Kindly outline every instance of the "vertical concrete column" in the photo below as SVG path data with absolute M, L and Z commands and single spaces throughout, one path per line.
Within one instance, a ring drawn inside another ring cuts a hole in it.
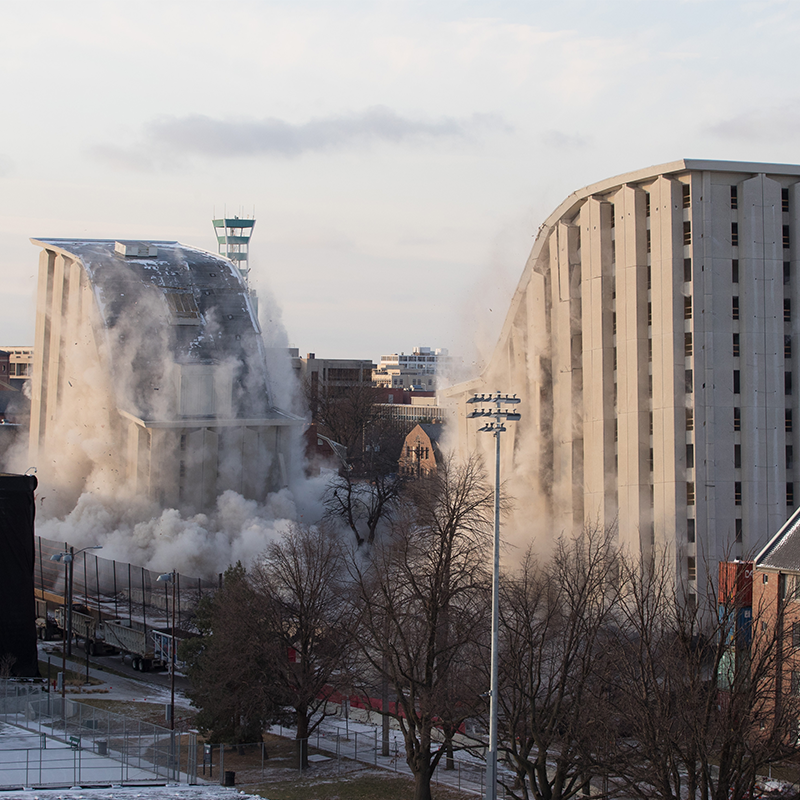
M 613 525 L 617 518 L 615 450 L 614 446 L 615 394 L 613 368 L 613 337 L 611 257 L 612 253 L 610 204 L 590 197 L 580 211 L 581 249 L 581 303 L 583 342 L 584 411 L 583 424 L 584 483 L 585 511 L 588 522 L 608 526 Z
M 653 449 L 654 453 L 653 492 L 654 543 L 657 550 L 673 545 L 677 519 L 685 517 L 686 500 L 685 459 L 685 442 L 680 435 L 684 429 L 686 391 L 684 352 L 684 297 L 683 292 L 684 224 L 682 185 L 677 181 L 660 176 L 650 187 L 651 285 L 653 362 L 652 373 Z
M 643 537 L 653 523 L 650 504 L 649 427 L 650 400 L 648 390 L 648 321 L 646 195 L 643 189 L 625 186 L 614 197 L 616 250 L 616 328 L 618 407 L 617 413 L 618 433 L 617 445 L 619 482 L 619 542 L 631 553 L 648 550 L 650 546 L 649 536 Z
M 575 458 L 575 441 L 582 442 L 582 360 L 575 364 L 573 347 L 581 349 L 580 336 L 576 342 L 576 329 L 581 321 L 578 311 L 580 303 L 580 266 L 578 258 L 579 227 L 559 221 L 550 238 L 550 276 L 552 407 L 552 433 L 543 432 L 552 440 L 552 504 L 556 532 L 569 531 L 583 524 L 583 510 L 582 493 L 578 510 L 573 508 L 575 482 L 583 489 L 582 461 Z
M 65 304 L 68 300 L 68 290 L 65 292 L 65 278 L 72 260 L 62 254 L 58 254 L 53 262 L 52 291 L 47 311 L 49 319 L 49 332 L 48 361 L 45 367 L 48 387 L 46 407 L 45 411 L 48 427 L 45 432 L 44 441 L 45 447 L 50 437 L 50 427 L 55 421 L 59 406 L 61 384 L 63 380 L 62 338 L 64 326 Z
M 42 250 L 40 254 L 37 295 L 37 303 L 32 384 L 31 413 L 29 450 L 31 462 L 37 465 L 40 449 L 43 444 L 46 430 L 46 415 L 48 388 L 47 368 L 50 360 L 50 310 L 56 254 L 52 251 Z
M 741 397 L 743 412 L 742 440 L 743 446 L 742 490 L 743 524 L 747 532 L 777 530 L 785 519 L 785 477 L 783 435 L 779 434 L 777 418 L 782 416 L 786 401 L 784 378 L 786 370 L 783 355 L 782 219 L 780 186 L 762 174 L 742 183 L 742 200 L 739 204 L 739 238 L 740 272 L 747 274 L 747 289 L 739 292 L 741 343 Z M 780 266 L 780 285 L 776 285 L 778 263 Z

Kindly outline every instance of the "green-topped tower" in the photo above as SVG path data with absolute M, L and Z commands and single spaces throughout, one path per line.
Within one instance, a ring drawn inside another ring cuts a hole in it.
M 256 221 L 254 218 L 242 218 L 235 216 L 231 218 L 226 217 L 212 220 L 217 240 L 219 254 L 229 259 L 236 265 L 243 280 L 249 289 L 249 244 Z

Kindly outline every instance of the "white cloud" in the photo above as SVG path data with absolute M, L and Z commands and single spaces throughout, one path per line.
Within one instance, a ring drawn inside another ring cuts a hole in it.
M 432 120 L 405 117 L 384 106 L 374 106 L 361 112 L 318 117 L 302 123 L 293 123 L 273 117 L 259 119 L 223 120 L 200 114 L 194 114 L 181 117 L 159 117 L 146 125 L 142 142 L 129 148 L 106 144 L 96 145 L 89 150 L 92 155 L 120 167 L 137 170 L 150 169 L 159 157 L 191 154 L 213 158 L 249 157 L 257 156 L 297 157 L 312 152 L 347 150 L 379 144 L 429 144 L 437 141 L 472 140 L 484 130 L 510 131 L 510 127 L 498 116 L 475 114 L 465 118 L 443 117 Z

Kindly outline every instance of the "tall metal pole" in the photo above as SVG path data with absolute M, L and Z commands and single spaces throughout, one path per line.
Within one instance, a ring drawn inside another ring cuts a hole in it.
M 493 554 L 491 648 L 490 707 L 489 744 L 487 755 L 485 799 L 496 800 L 497 794 L 499 681 L 499 590 L 500 576 L 499 572 L 500 558 L 500 434 L 505 431 L 504 421 L 519 421 L 521 414 L 501 409 L 503 404 L 517 404 L 521 401 L 516 396 L 508 397 L 497 392 L 493 395 L 476 395 L 466 402 L 473 404 L 489 404 L 495 408 L 479 409 L 468 414 L 469 418 L 487 417 L 492 420 L 485 423 L 479 430 L 492 433 L 496 441 L 495 452 L 494 527 Z
M 73 595 L 73 577 L 74 555 L 74 549 L 71 545 L 69 554 L 70 556 L 68 564 L 67 611 L 67 655 L 72 656 L 72 617 Z

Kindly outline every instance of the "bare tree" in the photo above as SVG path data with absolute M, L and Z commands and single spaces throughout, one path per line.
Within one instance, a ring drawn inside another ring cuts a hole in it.
M 643 798 L 726 800 L 751 797 L 759 773 L 768 764 L 792 752 L 798 708 L 797 696 L 781 698 L 775 687 L 786 646 L 782 624 L 761 607 L 752 608 L 752 623 L 743 616 L 741 604 L 719 602 L 713 575 L 709 575 L 697 601 L 682 595 L 666 556 L 650 564 L 627 566 L 628 593 L 613 646 L 616 654 L 616 686 L 606 694 L 610 704 L 604 718 L 617 726 L 606 733 L 615 743 L 615 768 L 626 794 Z
M 567 800 L 584 791 L 593 757 L 600 744 L 595 726 L 598 708 L 591 694 L 603 670 L 606 630 L 612 620 L 619 598 L 619 562 L 613 543 L 613 531 L 588 527 L 579 538 L 558 540 L 552 558 L 541 564 L 529 549 L 517 574 L 506 576 L 501 585 L 501 640 L 500 711 L 502 746 L 517 777 L 515 785 L 505 787 L 512 797 L 542 800 Z
M 370 478 L 357 478 L 345 470 L 330 482 L 326 490 L 324 500 L 327 518 L 337 520 L 342 523 L 354 534 L 357 546 L 362 546 L 365 542 L 372 545 L 380 527 L 390 524 L 400 506 L 404 481 L 397 473 L 382 474 L 377 472 Z
M 307 739 L 324 718 L 327 701 L 338 686 L 333 685 L 334 679 L 345 666 L 353 645 L 354 611 L 345 594 L 345 566 L 342 543 L 324 528 L 293 526 L 283 538 L 270 546 L 261 562 L 253 569 L 251 580 L 265 628 L 274 643 L 269 664 L 272 682 L 295 712 L 300 768 L 308 767 Z
M 485 644 L 488 602 L 487 547 L 493 496 L 477 459 L 459 465 L 445 461 L 434 477 L 416 485 L 414 501 L 403 506 L 403 515 L 394 521 L 390 535 L 380 540 L 370 552 L 360 551 L 355 568 L 359 607 L 362 613 L 362 654 L 374 672 L 389 682 L 397 698 L 397 707 L 382 710 L 396 719 L 404 738 L 407 762 L 415 778 L 415 800 L 429 800 L 431 775 L 447 750 L 439 730 L 444 724 L 452 734 L 482 703 L 477 685 L 465 679 L 464 665 L 481 661 L 479 651 Z

